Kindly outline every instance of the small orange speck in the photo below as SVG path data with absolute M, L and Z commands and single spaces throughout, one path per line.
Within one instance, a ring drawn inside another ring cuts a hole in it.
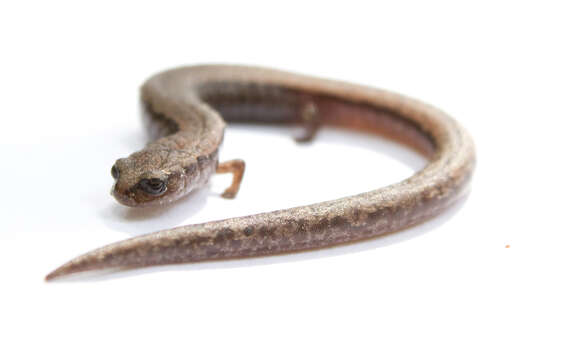
M 510 248 L 510 245 L 509 244 L 504 247 L 506 248 Z

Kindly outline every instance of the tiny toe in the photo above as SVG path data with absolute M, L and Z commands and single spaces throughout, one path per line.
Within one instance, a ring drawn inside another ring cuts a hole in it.
M 303 135 L 297 136 L 294 137 L 294 142 L 302 144 L 312 142 L 314 138 L 315 132 L 308 132 L 308 133 Z
M 237 193 L 233 192 L 226 190 L 221 195 L 221 197 L 228 199 L 232 199 L 235 198 L 236 194 Z

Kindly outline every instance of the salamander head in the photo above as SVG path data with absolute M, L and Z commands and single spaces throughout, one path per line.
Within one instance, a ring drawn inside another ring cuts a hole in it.
M 122 204 L 135 207 L 155 206 L 165 204 L 178 199 L 187 193 L 187 184 L 196 176 L 196 163 L 187 166 L 187 170 L 183 168 L 183 159 L 164 152 L 145 150 L 135 153 L 128 157 L 117 160 L 111 169 L 111 174 L 115 180 L 111 194 Z

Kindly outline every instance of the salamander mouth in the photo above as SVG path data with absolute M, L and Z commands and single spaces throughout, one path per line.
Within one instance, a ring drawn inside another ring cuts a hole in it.
M 139 206 L 140 204 L 136 201 L 135 196 L 130 190 L 126 190 L 125 192 L 122 192 L 117 189 L 116 184 L 112 187 L 111 191 L 111 195 L 120 203 L 126 206 L 135 207 Z

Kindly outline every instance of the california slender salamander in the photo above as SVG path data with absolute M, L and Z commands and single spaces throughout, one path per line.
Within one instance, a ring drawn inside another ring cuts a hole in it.
M 385 136 L 414 148 L 431 160 L 426 167 L 402 182 L 357 195 L 305 206 L 254 215 L 179 227 L 133 238 L 106 246 L 75 258 L 49 274 L 47 280 L 71 273 L 109 268 L 130 268 L 275 254 L 326 247 L 387 234 L 419 223 L 438 214 L 459 198 L 469 182 L 475 163 L 474 145 L 468 133 L 454 120 L 438 109 L 402 95 L 378 89 L 264 68 L 236 66 L 207 65 L 173 69 L 153 76 L 142 87 L 142 101 L 157 139 L 127 158 L 118 160 L 111 170 L 116 181 L 112 193 L 123 205 L 144 206 L 172 201 L 207 183 L 210 176 L 216 172 L 233 172 L 233 185 L 224 192 L 225 197 L 235 197 L 245 164 L 240 160 L 218 163 L 218 154 L 226 122 L 265 122 L 281 124 L 303 124 L 308 132 L 302 140 L 310 139 L 320 124 L 364 131 Z

